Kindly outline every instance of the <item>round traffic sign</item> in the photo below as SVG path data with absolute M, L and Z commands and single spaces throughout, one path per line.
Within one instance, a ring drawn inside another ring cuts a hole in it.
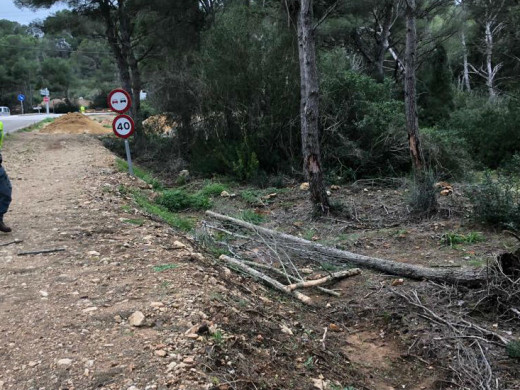
M 44 96 L 43 101 L 44 102 L 46 103 L 49 102 L 49 97 L 48 96 Z
M 25 99 L 25 95 L 23 94 L 19 94 L 17 97 L 17 99 L 21 102 L 23 102 Z
M 133 133 L 135 129 L 134 121 L 130 116 L 122 114 L 117 116 L 113 121 L 112 128 L 113 126 L 113 131 L 115 135 L 121 138 L 126 138 L 130 137 Z
M 114 111 L 119 113 L 123 113 L 129 110 L 131 103 L 131 98 L 128 92 L 122 89 L 115 89 L 109 93 L 108 98 L 108 106 Z

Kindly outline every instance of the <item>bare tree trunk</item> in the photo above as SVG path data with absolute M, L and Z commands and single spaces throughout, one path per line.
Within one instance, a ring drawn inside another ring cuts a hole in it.
M 424 166 L 424 159 L 422 153 L 420 141 L 419 130 L 417 106 L 416 87 L 416 56 L 417 44 L 416 21 L 416 5 L 415 0 L 406 0 L 406 39 L 405 62 L 405 83 L 404 81 L 406 124 L 408 135 L 409 147 L 413 165 L 416 172 L 421 172 Z
M 316 205 L 321 208 L 322 212 L 327 213 L 330 207 L 329 202 L 323 181 L 323 173 L 321 163 L 321 158 L 318 123 L 319 117 L 319 86 L 316 62 L 313 22 L 312 0 L 300 0 L 297 21 L 297 27 L 301 85 L 301 126 L 302 152 L 304 160 L 304 171 L 309 182 L 310 188 L 311 201 Z
M 486 47 L 485 51 L 486 59 L 486 84 L 490 98 L 491 99 L 496 98 L 496 92 L 495 88 L 494 83 L 495 74 L 492 62 L 493 48 L 493 37 L 491 25 L 492 25 L 492 21 L 488 17 L 485 24 L 485 39 Z
M 466 90 L 466 91 L 470 92 L 471 88 L 469 76 L 468 54 L 465 33 L 464 29 L 463 28 L 461 35 L 461 42 L 463 49 L 463 84 Z
M 386 2 L 384 9 L 382 25 L 378 26 L 380 30 L 380 35 L 376 45 L 374 69 L 375 71 L 375 80 L 382 83 L 384 80 L 384 65 L 385 55 L 390 45 L 389 46 L 390 29 L 392 25 L 392 21 L 394 14 L 394 0 Z

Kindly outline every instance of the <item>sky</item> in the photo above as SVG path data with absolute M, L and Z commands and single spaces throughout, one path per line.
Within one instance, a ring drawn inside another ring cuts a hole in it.
M 63 5 L 59 5 L 55 6 L 49 9 L 40 9 L 35 12 L 27 8 L 20 9 L 15 6 L 13 0 L 0 0 L 0 19 L 5 19 L 18 22 L 18 23 L 27 25 L 31 22 L 36 19 L 44 19 L 48 16 L 58 11 L 67 8 Z

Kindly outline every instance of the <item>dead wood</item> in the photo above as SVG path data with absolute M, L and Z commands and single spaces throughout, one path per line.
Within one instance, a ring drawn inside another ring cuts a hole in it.
M 63 248 L 55 248 L 57 249 L 39 250 L 35 251 L 21 252 L 16 255 L 21 256 L 30 255 L 43 254 L 47 254 L 49 253 L 62 252 L 66 250 Z
M 206 211 L 206 214 L 214 218 L 234 224 L 262 235 L 272 237 L 277 239 L 278 245 L 296 251 L 303 252 L 309 257 L 314 259 L 322 257 L 331 258 L 338 262 L 352 264 L 360 267 L 372 269 L 388 274 L 402 276 L 420 280 L 425 279 L 434 281 L 453 284 L 476 285 L 481 285 L 486 281 L 485 272 L 470 271 L 447 269 L 436 269 L 394 261 L 361 255 L 346 251 L 326 246 L 284 233 L 258 226 L 252 224 L 238 219 L 223 215 L 210 211 Z
M 333 280 L 337 280 L 352 276 L 359 275 L 362 271 L 358 268 L 354 268 L 352 269 L 344 270 L 337 272 L 331 274 L 325 277 L 315 280 L 303 281 L 286 286 L 290 291 L 294 290 L 298 288 L 304 288 L 318 286 L 326 283 Z
M 253 267 L 265 269 L 284 277 L 285 277 L 294 282 L 301 282 L 301 280 L 278 269 L 265 264 L 259 263 L 252 261 L 242 260 L 243 263 L 249 265 Z M 340 297 L 341 294 L 335 291 L 318 286 L 316 288 L 324 293 L 338 297 Z
M 0 244 L 0 246 L 7 246 L 13 244 L 17 244 L 23 242 L 23 240 L 17 239 L 14 240 L 9 242 L 3 243 Z
M 224 255 L 220 255 L 219 259 L 228 263 L 246 273 L 263 281 L 273 288 L 286 294 L 290 294 L 302 302 L 309 305 L 312 304 L 311 298 L 297 291 L 292 291 L 288 289 L 285 285 L 259 271 L 252 268 L 246 265 L 241 261 L 237 259 Z

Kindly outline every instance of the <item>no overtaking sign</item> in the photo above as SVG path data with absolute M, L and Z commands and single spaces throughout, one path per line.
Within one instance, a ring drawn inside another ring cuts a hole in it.
M 124 139 L 128 165 L 130 175 L 134 176 L 133 171 L 129 144 L 128 139 L 133 133 L 135 129 L 134 121 L 130 116 L 122 114 L 131 108 L 131 97 L 124 89 L 115 89 L 108 94 L 108 106 L 114 111 L 120 114 L 114 118 L 112 126 L 115 135 Z

